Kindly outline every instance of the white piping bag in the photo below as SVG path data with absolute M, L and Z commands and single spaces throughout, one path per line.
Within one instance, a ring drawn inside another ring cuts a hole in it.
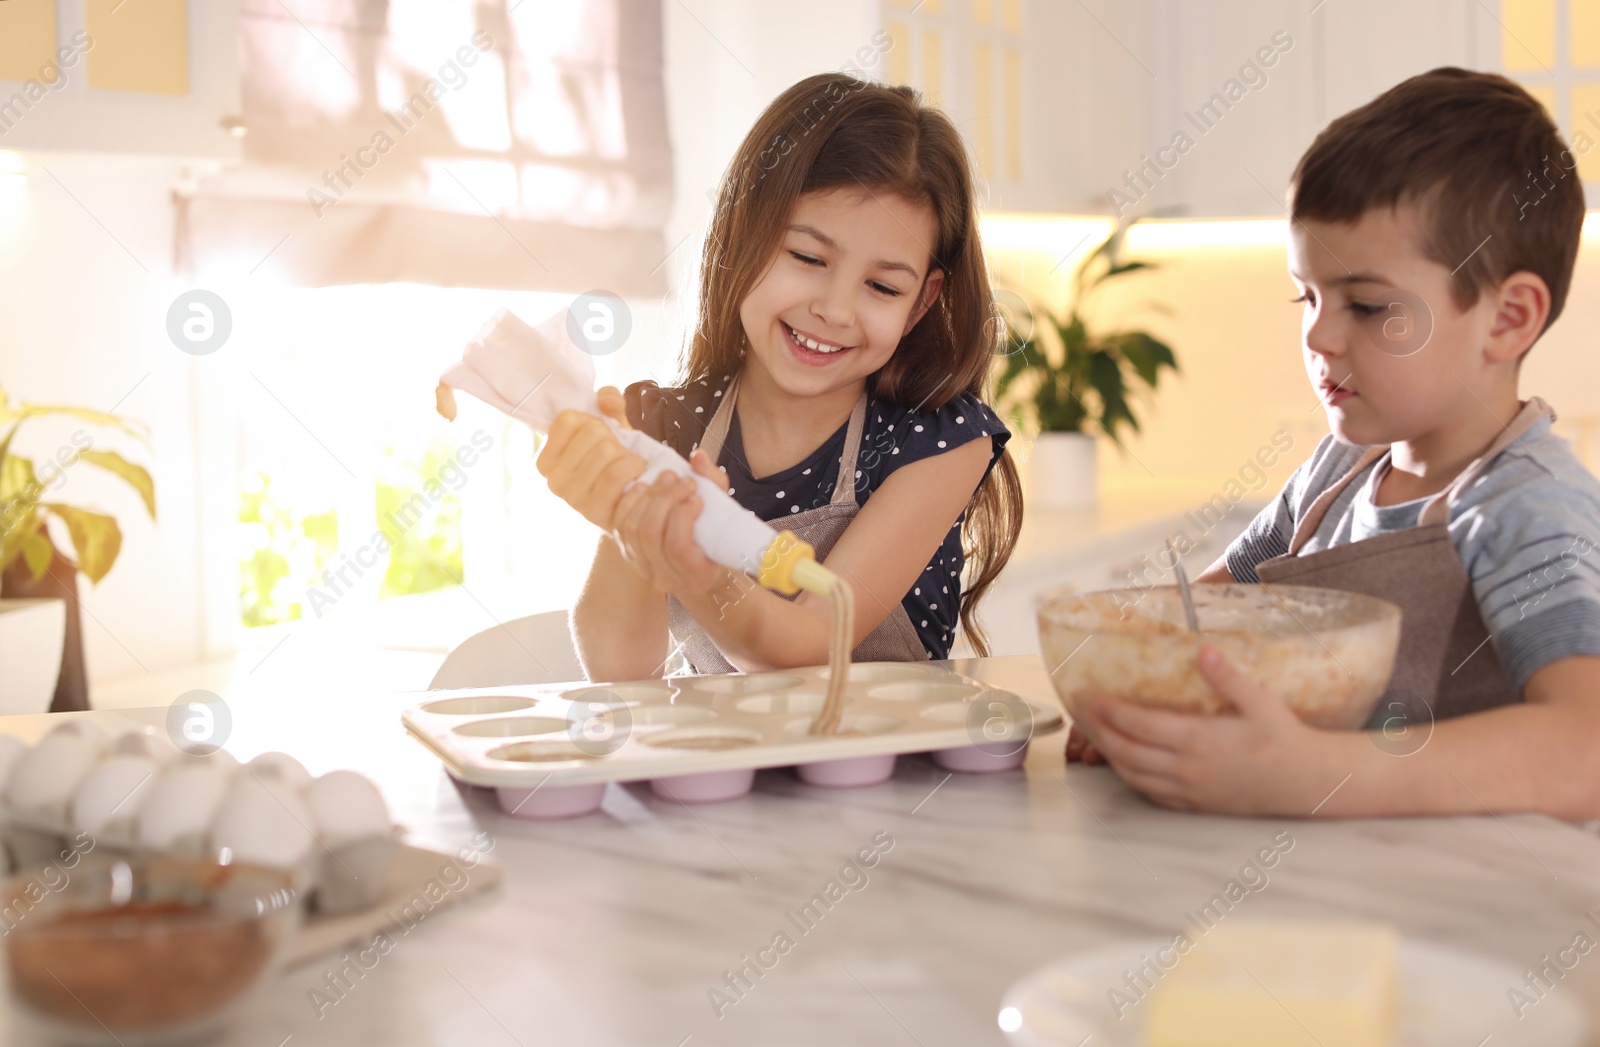
M 500 309 L 466 348 L 460 361 L 443 372 L 436 393 L 438 413 L 453 421 L 456 413 L 453 390 L 465 392 L 538 431 L 547 433 L 558 413 L 569 408 L 605 418 L 622 445 L 646 460 L 646 469 L 634 483 L 649 483 L 664 470 L 692 478 L 704 506 L 693 528 L 696 541 L 712 561 L 756 577 L 763 586 L 788 595 L 804 589 L 831 596 L 838 578 L 816 561 L 814 549 L 788 530 L 778 531 L 739 504 L 712 481 L 695 473 L 683 456 L 639 430 L 626 428 L 600 414 L 594 388 L 595 376 L 592 357 L 574 344 L 567 331 L 568 310 L 562 309 L 535 329 L 507 310 Z

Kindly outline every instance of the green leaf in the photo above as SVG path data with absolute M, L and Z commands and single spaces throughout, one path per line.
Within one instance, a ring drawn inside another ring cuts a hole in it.
M 28 495 L 30 488 L 39 487 L 31 460 L 18 456 L 9 456 L 0 461 L 0 504 L 7 504 L 16 499 L 32 500 L 38 498 L 38 491 Z
M 1049 432 L 1080 432 L 1088 415 L 1088 407 L 1073 387 L 1073 383 L 1067 374 L 1058 372 L 1042 384 L 1036 399 L 1039 430 Z
M 1109 351 L 1101 349 L 1090 355 L 1090 381 L 1101 402 L 1100 426 L 1109 435 L 1116 439 L 1118 425 L 1129 424 L 1137 432 L 1138 426 L 1127 403 L 1125 377 L 1120 360 Z
M 1089 286 L 1095 287 L 1108 280 L 1117 276 L 1141 270 L 1160 268 L 1157 264 L 1139 261 L 1130 262 L 1110 265 L 1107 270 L 1094 279 Z
M 3 440 L 0 440 L 0 467 L 3 467 L 8 455 L 10 446 L 20 424 L 20 422 L 10 428 Z M 3 410 L 3 404 L 0 404 L 0 410 Z
M 54 557 L 55 550 L 44 529 L 40 527 L 27 536 L 22 543 L 21 552 L 30 569 L 32 581 L 37 581 L 43 577 Z
M 78 568 L 94 583 L 98 583 L 113 566 L 120 551 L 122 536 L 116 520 L 111 516 L 56 503 L 45 503 L 44 507 L 52 512 L 67 525 L 76 553 Z
M 26 418 L 53 415 L 72 417 L 99 425 L 116 428 L 148 445 L 149 441 L 148 428 L 141 423 L 96 410 L 62 405 L 44 405 L 24 404 L 15 414 L 19 421 Z
M 0 570 L 5 570 L 24 550 L 25 544 L 31 535 L 42 528 L 43 520 L 35 511 L 32 505 L 22 502 L 10 503 L 0 502 Z M 18 506 L 23 507 L 19 515 Z
M 1090 328 L 1082 306 L 1089 290 L 1114 277 L 1159 268 L 1157 263 L 1121 260 L 1127 226 L 1118 226 L 1078 264 L 1074 277 L 1074 294 L 1064 317 L 1041 308 L 1032 308 L 1035 319 L 1051 321 L 1037 326 L 1033 337 L 1015 348 L 998 370 L 995 383 L 997 401 L 1002 395 L 1011 401 L 1011 413 L 1020 426 L 1030 414 L 1039 431 L 1081 431 L 1096 426 L 1115 439 L 1124 428 L 1137 432 L 1141 429 L 1132 404 L 1130 382 L 1156 389 L 1163 370 L 1178 371 L 1174 353 L 1168 344 L 1141 330 L 1105 334 Z M 1024 383 L 1029 374 L 1037 377 L 1036 385 Z
M 1173 353 L 1169 346 L 1142 331 L 1120 333 L 1111 339 L 1139 376 L 1151 389 L 1157 388 L 1161 369 L 1165 367 L 1177 372 L 1177 364 Z
M 152 519 L 156 517 L 155 498 L 152 480 L 147 470 L 141 466 L 131 463 L 115 452 L 92 450 L 84 450 L 79 454 L 83 460 L 112 472 L 119 476 L 136 489 L 144 503 Z
M 1123 228 L 1119 225 L 1112 233 L 1097 246 L 1077 267 L 1074 274 L 1074 301 L 1081 300 L 1086 289 L 1085 280 L 1089 271 L 1098 260 L 1105 259 L 1109 267 L 1114 267 L 1117 263 L 1117 256 L 1120 251 Z
M 1059 333 L 1069 361 L 1082 352 L 1088 340 L 1086 328 L 1080 315 L 1074 310 L 1065 325 L 1057 325 Z

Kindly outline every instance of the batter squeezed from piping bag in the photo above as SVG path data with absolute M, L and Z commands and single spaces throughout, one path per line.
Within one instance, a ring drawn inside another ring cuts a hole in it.
M 811 733 L 818 735 L 831 735 L 839 733 L 844 693 L 851 661 L 852 640 L 854 629 L 854 602 L 852 589 L 841 579 L 834 575 L 834 582 L 828 594 L 832 608 L 833 627 L 830 647 L 830 664 L 829 685 L 824 704 L 812 726 Z

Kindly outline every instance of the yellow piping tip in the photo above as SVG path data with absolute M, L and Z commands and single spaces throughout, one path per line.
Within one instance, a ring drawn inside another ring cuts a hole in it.
M 783 530 L 775 537 L 762 556 L 757 577 L 761 585 L 784 595 L 793 595 L 806 586 L 798 579 L 811 576 L 802 568 L 806 564 L 816 565 L 814 549 L 791 531 Z

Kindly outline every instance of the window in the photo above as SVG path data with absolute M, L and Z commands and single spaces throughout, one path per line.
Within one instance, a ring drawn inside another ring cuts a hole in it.
M 239 45 L 243 163 L 209 173 L 177 196 L 177 269 L 195 279 L 262 268 L 299 287 L 408 282 L 430 285 L 655 294 L 666 288 L 654 264 L 667 252 L 661 231 L 671 200 L 671 156 L 662 83 L 661 0 L 562 0 L 557 4 L 504 0 L 389 0 L 383 3 L 331 4 L 314 0 L 239 0 Z
M 202 542 L 217 545 L 200 551 L 208 570 L 206 589 L 226 611 L 211 623 L 210 643 L 221 649 L 273 646 L 275 629 L 351 634 L 381 646 L 439 650 L 506 619 L 571 606 L 591 561 L 596 531 L 549 491 L 534 465 L 538 441 L 529 429 L 465 395 L 455 423 L 435 415 L 432 391 L 438 376 L 497 307 L 504 306 L 535 322 L 568 303 L 568 295 L 397 285 L 302 289 L 247 284 L 218 287 L 232 310 L 236 328 L 226 350 L 207 358 L 196 390 L 204 466 Z M 622 384 L 639 379 L 668 337 L 666 304 L 630 300 L 635 331 L 624 350 L 596 361 L 601 383 Z
M 412 439 L 404 449 L 392 442 L 379 450 L 373 492 L 374 529 L 363 534 L 340 530 L 337 488 L 330 489 L 316 470 L 294 462 L 294 456 L 256 445 L 241 433 L 244 462 L 238 519 L 240 551 L 240 620 L 245 627 L 266 626 L 320 616 L 347 595 L 360 589 L 370 569 L 378 600 L 436 591 L 463 582 L 461 490 L 471 477 L 468 463 L 458 457 L 465 448 L 473 464 L 494 445 L 492 437 L 479 432 L 460 449 L 427 426 L 424 440 Z
M 1540 100 L 1551 113 L 1578 160 L 1580 175 L 1585 182 L 1600 181 L 1600 3 L 1595 0 L 1503 0 L 1499 17 L 1501 66 L 1505 74 L 1518 81 Z
M 403 0 L 336 6 L 312 0 L 240 0 L 239 15 L 241 161 L 187 179 L 176 198 L 175 268 L 181 281 L 220 293 L 233 317 L 227 349 L 197 363 L 193 375 L 204 650 L 283 641 L 273 632 L 346 633 L 380 645 L 444 648 L 502 619 L 570 605 L 587 566 L 594 530 L 549 494 L 535 470 L 532 432 L 474 402 L 453 425 L 434 415 L 432 391 L 438 376 L 497 307 L 542 319 L 583 290 L 607 289 L 650 311 L 665 288 L 663 224 L 672 199 L 672 159 L 662 84 L 661 0 Z M 654 336 L 637 312 L 632 351 L 599 362 L 603 382 L 635 379 Z

